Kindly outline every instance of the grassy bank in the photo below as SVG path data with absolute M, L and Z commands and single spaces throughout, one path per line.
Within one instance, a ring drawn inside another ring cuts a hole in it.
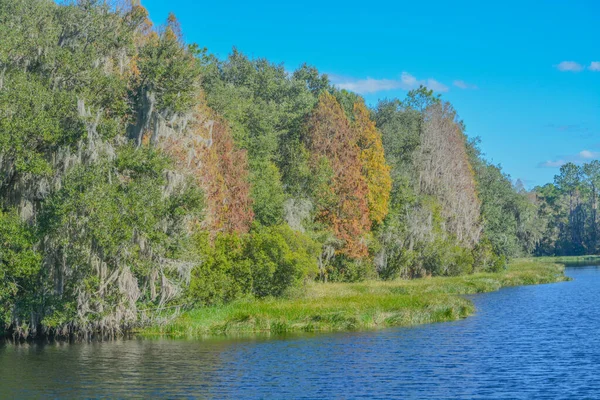
M 395 326 L 403 326 L 455 320 L 466 317 L 474 312 L 474 304 L 459 295 L 488 292 L 509 286 L 551 283 L 566 280 L 562 265 L 531 259 L 522 259 L 512 262 L 507 270 L 499 273 L 479 273 L 467 276 L 426 278 L 408 281 L 402 280 L 390 282 L 372 281 L 348 284 L 338 283 L 315 283 L 308 285 L 299 297 L 291 299 L 249 300 L 236 302 L 225 306 L 201 308 L 187 312 L 168 324 L 149 328 L 138 333 L 145 335 L 168 335 L 174 337 L 202 337 L 220 335 L 236 335 L 266 333 L 364 330 Z
M 600 264 L 600 256 L 596 255 L 584 255 L 582 256 L 571 256 L 549 257 L 544 257 L 530 258 L 525 260 L 534 260 L 539 262 L 548 263 L 574 264 L 590 263 L 591 264 Z

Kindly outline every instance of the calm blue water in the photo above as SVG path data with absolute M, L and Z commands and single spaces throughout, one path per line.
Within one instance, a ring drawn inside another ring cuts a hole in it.
M 567 268 L 574 281 L 555 284 L 504 289 L 498 292 L 473 296 L 478 311 L 475 316 L 456 322 L 363 333 L 330 334 L 269 339 L 188 341 L 142 340 L 70 345 L 0 345 L 0 398 L 176 398 L 404 398 L 552 398 L 600 398 L 600 269 L 596 267 Z

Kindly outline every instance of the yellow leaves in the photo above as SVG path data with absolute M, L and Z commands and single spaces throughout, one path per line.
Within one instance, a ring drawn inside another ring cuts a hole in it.
M 360 160 L 362 169 L 362 173 L 366 180 L 368 189 L 367 197 L 369 208 L 369 213 L 371 221 L 375 223 L 381 223 L 387 215 L 389 207 L 389 202 L 392 183 L 390 175 L 390 168 L 386 163 L 382 141 L 380 132 L 376 128 L 375 124 L 370 118 L 369 112 L 364 103 L 355 103 L 353 111 L 354 115 L 354 128 L 357 141 L 360 151 Z
M 342 252 L 351 257 L 359 258 L 367 255 L 367 250 L 363 239 L 369 232 L 373 223 L 381 223 L 388 213 L 391 187 L 390 167 L 386 164 L 381 135 L 371 118 L 369 111 L 363 103 L 356 103 L 353 108 L 354 122 L 349 122 L 342 108 L 333 95 L 325 93 L 320 96 L 318 104 L 309 121 L 308 147 L 312 154 L 314 168 L 319 157 L 326 157 L 332 169 L 331 189 L 334 193 L 335 207 L 327 207 L 328 202 L 321 201 L 322 208 L 319 213 L 321 221 L 331 226 L 336 236 L 346 242 Z

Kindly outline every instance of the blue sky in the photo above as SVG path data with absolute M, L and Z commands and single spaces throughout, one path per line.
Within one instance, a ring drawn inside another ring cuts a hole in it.
M 600 157 L 600 1 L 505 0 L 501 2 L 485 1 L 387 1 L 371 2 L 332 1 L 274 2 L 165 0 L 141 0 L 155 23 L 162 24 L 171 10 L 179 18 L 187 41 L 196 43 L 224 59 L 234 46 L 251 57 L 267 58 L 292 70 L 304 62 L 314 65 L 340 86 L 363 94 L 369 104 L 373 104 L 380 98 L 404 97 L 407 90 L 421 83 L 443 93 L 443 97 L 451 101 L 466 124 L 468 135 L 482 137 L 482 148 L 488 159 L 499 164 L 515 179 L 520 178 L 530 187 L 550 182 L 561 164 L 568 161 L 583 162 Z

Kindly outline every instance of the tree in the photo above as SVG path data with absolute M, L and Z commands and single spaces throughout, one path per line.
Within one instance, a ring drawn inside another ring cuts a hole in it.
M 598 218 L 598 199 L 600 187 L 600 161 L 596 160 L 583 165 L 584 180 L 589 189 L 590 196 L 589 201 L 589 206 L 590 213 L 588 225 L 589 227 L 589 235 L 588 253 L 593 254 L 597 253 L 600 249 L 598 226 L 599 223 Z
M 575 252 L 575 254 L 581 254 L 584 252 L 583 247 L 582 210 L 580 206 L 580 191 L 582 180 L 582 172 L 581 168 L 573 163 L 567 163 L 560 168 L 560 174 L 555 176 L 555 184 L 559 190 L 568 196 L 568 221 L 563 232 L 568 236 L 564 239 L 565 244 L 568 248 L 567 253 Z
M 327 75 L 321 75 L 316 68 L 305 63 L 304 62 L 293 74 L 294 79 L 305 83 L 307 87 L 313 95 L 318 97 L 322 92 L 330 88 L 330 84 Z
M 492 165 L 484 159 L 478 146 L 480 138 L 473 138 L 468 144 L 469 159 L 475 173 L 478 196 L 481 202 L 481 212 L 483 227 L 483 241 L 491 245 L 495 254 L 510 258 L 532 254 L 538 245 L 546 228 L 546 218 L 540 218 L 534 193 L 527 192 L 519 179 L 513 186 L 511 177 L 503 172 L 500 165 Z
M 140 147 L 144 134 L 151 129 L 151 142 L 156 143 L 167 126 L 177 127 L 177 118 L 182 117 L 192 109 L 197 98 L 198 80 L 200 72 L 199 63 L 196 58 L 198 51 L 197 46 L 185 46 L 182 40 L 179 24 L 174 15 L 170 14 L 166 26 L 163 31 L 159 33 L 152 31 L 144 38 L 144 43 L 139 52 L 134 68 L 135 85 L 132 94 L 137 106 L 135 123 L 129 126 L 129 135 Z
M 316 177 L 323 168 L 330 168 L 330 177 L 327 185 L 334 201 L 327 203 L 316 197 L 318 220 L 331 227 L 336 237 L 344 241 L 343 253 L 351 257 L 362 257 L 367 255 L 367 247 L 364 241 L 364 236 L 370 229 L 368 201 L 368 186 L 362 174 L 362 167 L 360 159 L 360 149 L 357 144 L 357 138 L 340 105 L 331 94 L 324 92 L 319 98 L 318 104 L 308 120 L 306 138 L 307 147 L 311 153 L 311 165 Z
M 255 219 L 262 224 L 268 226 L 281 224 L 283 220 L 284 203 L 286 198 L 281 182 L 281 178 L 278 167 L 272 162 L 264 161 L 260 161 L 254 166 L 251 179 L 253 183 L 251 193 L 254 206 Z
M 236 149 L 230 132 L 222 121 L 215 121 L 211 127 L 212 138 L 211 145 L 204 148 L 201 160 L 203 164 L 201 171 L 203 182 L 207 197 L 207 206 L 209 211 L 206 221 L 210 230 L 214 232 L 218 231 L 244 233 L 248 231 L 253 220 L 254 216 L 250 191 L 247 155 L 246 151 Z
M 477 243 L 481 232 L 480 217 L 480 202 L 477 195 L 473 170 L 470 164 L 466 150 L 466 139 L 463 132 L 462 124 L 456 120 L 456 112 L 449 103 L 437 103 L 428 107 L 425 112 L 425 119 L 420 149 L 417 155 L 418 159 L 417 163 L 419 173 L 418 186 L 420 193 L 437 196 L 442 205 L 442 212 L 447 221 L 449 233 L 455 234 L 459 241 L 471 247 Z
M 25 325 L 29 322 L 31 315 L 30 310 L 39 308 L 39 294 L 36 290 L 42 259 L 41 254 L 35 250 L 35 235 L 32 229 L 22 222 L 15 212 L 4 212 L 0 209 L 0 334 L 14 322 L 17 326 Z M 34 330 L 38 327 L 34 326 Z
M 358 145 L 360 149 L 360 159 L 362 167 L 362 173 L 367 183 L 368 191 L 367 197 L 369 208 L 369 214 L 372 222 L 379 224 L 383 221 L 388 212 L 390 193 L 392 184 L 390 176 L 390 167 L 386 164 L 381 135 L 377 130 L 374 123 L 370 118 L 370 114 L 363 102 L 354 103 L 354 122 L 353 127 L 356 131 L 355 135 L 358 141 Z

